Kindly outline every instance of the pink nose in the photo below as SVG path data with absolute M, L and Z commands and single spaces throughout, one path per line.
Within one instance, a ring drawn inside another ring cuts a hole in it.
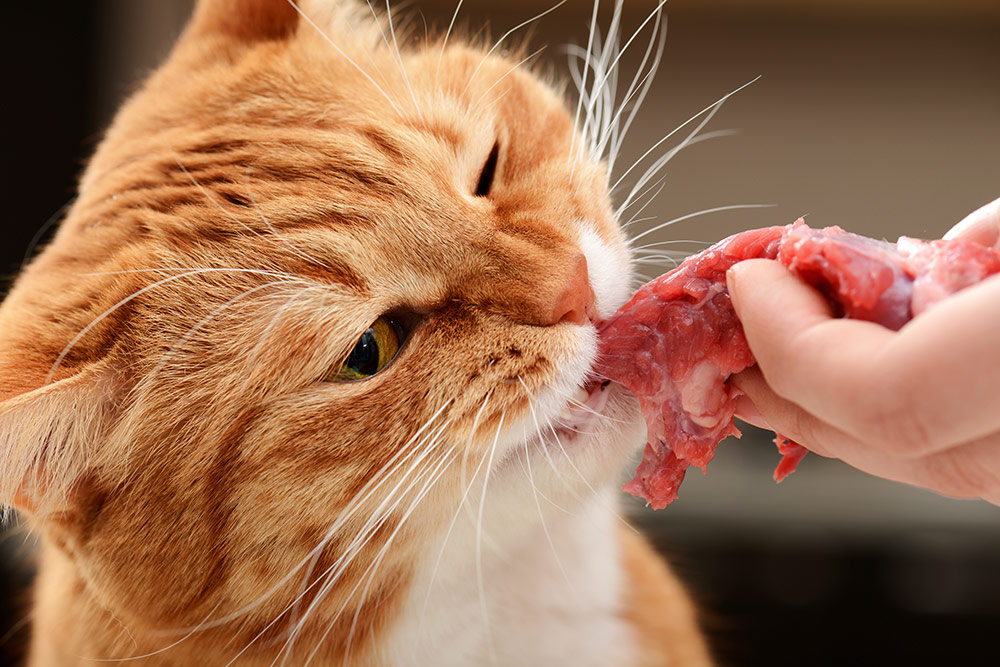
M 581 253 L 572 260 L 573 264 L 571 269 L 567 276 L 566 283 L 554 301 L 551 313 L 546 324 L 551 325 L 567 322 L 579 325 L 583 325 L 596 318 L 595 301 L 595 295 L 589 283 L 587 263 L 585 256 Z

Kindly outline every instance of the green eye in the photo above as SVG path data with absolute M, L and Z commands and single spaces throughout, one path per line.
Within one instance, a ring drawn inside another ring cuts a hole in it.
M 402 333 L 399 324 L 393 319 L 383 316 L 374 322 L 362 335 L 346 360 L 338 370 L 326 378 L 327 381 L 338 382 L 348 382 L 368 378 L 383 370 L 396 356 L 401 345 Z

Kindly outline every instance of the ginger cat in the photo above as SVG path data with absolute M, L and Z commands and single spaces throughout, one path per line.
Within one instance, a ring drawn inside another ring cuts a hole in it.
M 349 0 L 203 0 L 168 60 L 121 110 L 82 177 L 79 196 L 54 240 L 20 277 L 0 310 L 0 501 L 17 508 L 41 540 L 29 662 L 33 666 L 120 664 L 181 665 L 706 665 L 710 660 L 685 592 L 643 540 L 621 524 L 615 512 L 615 484 L 631 453 L 644 441 L 637 401 L 620 387 L 595 384 L 589 374 L 597 352 L 594 320 L 611 314 L 630 295 L 630 253 L 610 205 L 607 169 L 557 94 L 511 57 L 444 37 L 432 43 L 405 44 L 395 25 Z

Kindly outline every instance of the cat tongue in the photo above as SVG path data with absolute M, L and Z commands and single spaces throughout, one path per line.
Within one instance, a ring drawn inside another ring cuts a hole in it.
M 936 241 L 929 243 L 904 238 L 899 246 L 850 234 L 836 227 L 813 231 L 801 219 L 792 225 L 748 231 L 735 235 L 686 260 L 680 267 L 644 285 L 613 317 L 599 324 L 601 355 L 597 370 L 601 376 L 625 386 L 638 396 L 647 426 L 648 441 L 634 478 L 623 489 L 646 500 L 655 509 L 661 509 L 674 500 L 689 465 L 705 470 L 719 442 L 729 435 L 740 436 L 733 419 L 739 391 L 725 381 L 755 363 L 726 290 L 725 272 L 736 262 L 754 258 L 776 259 L 827 296 L 836 309 L 848 317 L 877 322 L 895 330 L 934 301 L 1000 271 L 1000 253 L 962 241 Z M 773 475 L 778 482 L 792 472 L 807 450 L 779 435 L 774 439 L 783 458 Z

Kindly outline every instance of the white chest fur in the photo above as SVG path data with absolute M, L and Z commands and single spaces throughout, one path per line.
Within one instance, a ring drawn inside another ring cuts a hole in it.
M 540 527 L 532 527 L 516 547 L 500 553 L 488 534 L 483 534 L 480 566 L 468 557 L 476 551 L 476 528 L 472 516 L 458 521 L 432 583 L 430 570 L 423 584 L 415 587 L 402 621 L 398 624 L 382 657 L 385 664 L 400 665 L 633 665 L 636 649 L 632 630 L 621 618 L 623 580 L 612 494 L 607 492 L 578 504 L 572 513 L 546 513 L 547 536 Z

